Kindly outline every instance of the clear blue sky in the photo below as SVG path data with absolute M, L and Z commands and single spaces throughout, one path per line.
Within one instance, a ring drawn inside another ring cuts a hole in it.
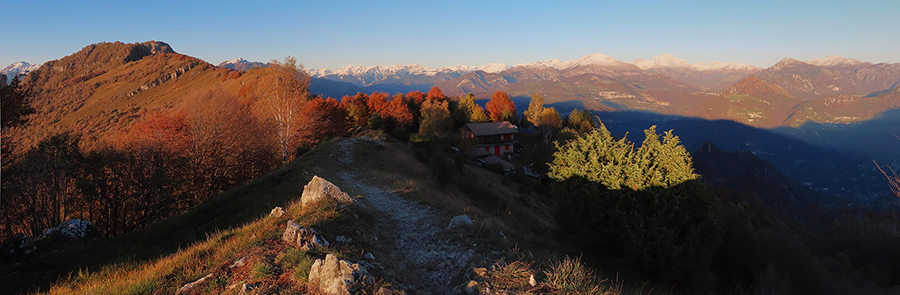
M 14 0 L 3 3 L 5 25 L 0 36 L 0 68 L 20 60 L 36 63 L 62 58 L 89 44 L 106 41 L 140 42 L 150 40 L 166 41 L 178 52 L 200 58 L 214 64 L 239 57 L 254 61 L 266 61 L 292 55 L 309 68 L 338 68 L 348 64 L 367 65 L 404 63 L 440 67 L 462 64 L 477 65 L 493 62 L 515 64 L 551 59 L 571 60 L 593 53 L 603 53 L 628 63 L 637 58 L 648 59 L 662 53 L 671 53 L 690 62 L 732 61 L 768 67 L 785 57 L 805 60 L 832 55 L 840 55 L 871 62 L 900 62 L 900 0 L 871 1 L 661 1 L 485 1 L 298 1 L 268 2 L 242 1 L 155 1 L 138 4 L 127 1 L 32 1 Z

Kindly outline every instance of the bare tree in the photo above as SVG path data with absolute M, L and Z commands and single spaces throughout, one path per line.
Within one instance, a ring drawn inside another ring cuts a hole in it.
M 898 197 L 900 197 L 900 177 L 895 170 L 891 167 L 887 165 L 887 171 L 881 167 L 875 162 L 876 167 L 880 170 L 887 179 L 890 187 L 893 193 Z M 900 136 L 896 136 L 900 141 Z M 890 174 L 886 173 L 890 170 Z
M 295 140 L 297 127 L 296 122 L 303 104 L 309 98 L 309 88 L 311 77 L 303 70 L 303 66 L 297 63 L 295 57 L 287 56 L 282 63 L 274 59 L 270 66 L 265 69 L 256 91 L 258 97 L 257 104 L 262 112 L 274 123 L 276 139 L 280 149 L 283 163 L 287 163 L 289 156 L 289 151 Z
M 900 178 L 894 169 L 888 166 L 886 169 L 892 173 L 889 174 L 876 163 L 875 163 L 877 168 L 882 172 L 889 182 L 890 187 L 892 191 L 896 196 L 900 197 Z

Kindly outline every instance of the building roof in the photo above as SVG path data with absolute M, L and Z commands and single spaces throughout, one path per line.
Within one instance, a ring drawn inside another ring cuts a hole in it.
M 511 123 L 507 121 L 502 122 L 476 123 L 470 123 L 465 126 L 476 136 L 484 136 L 506 134 L 511 134 L 518 133 L 517 128 Z

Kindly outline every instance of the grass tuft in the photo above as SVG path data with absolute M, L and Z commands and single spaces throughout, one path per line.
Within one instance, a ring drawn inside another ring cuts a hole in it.
M 605 286 L 607 279 L 599 279 L 592 270 L 583 265 L 579 259 L 572 259 L 567 257 L 562 260 L 551 265 L 551 269 L 544 272 L 546 276 L 545 283 L 562 294 L 587 294 L 610 295 L 617 295 L 621 293 L 620 287 L 616 284 L 612 286 Z
M 488 273 L 487 279 L 491 286 L 501 289 L 508 290 L 514 290 L 521 291 L 530 288 L 529 279 L 534 273 L 532 269 L 532 263 L 521 260 L 506 264 L 499 264 L 492 267 L 492 271 Z
M 272 276 L 275 272 L 275 268 L 270 264 L 266 262 L 262 261 L 257 261 L 259 262 L 254 263 L 252 267 L 252 277 L 259 279 L 264 278 Z

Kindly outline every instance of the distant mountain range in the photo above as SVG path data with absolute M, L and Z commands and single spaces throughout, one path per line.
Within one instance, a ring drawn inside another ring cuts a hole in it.
M 757 127 L 799 126 L 807 122 L 828 123 L 849 123 L 871 119 L 888 110 L 900 107 L 896 89 L 900 79 L 900 64 L 879 63 L 875 64 L 838 56 L 831 56 L 805 61 L 787 58 L 766 69 L 735 62 L 691 63 L 670 54 L 663 54 L 648 60 L 637 59 L 630 64 L 602 54 L 594 53 L 569 62 L 554 59 L 510 66 L 497 63 L 476 66 L 460 65 L 442 68 L 427 67 L 419 64 L 363 66 L 349 65 L 337 70 L 323 69 L 307 69 L 313 79 L 312 93 L 336 98 L 361 92 L 381 91 L 391 93 L 426 90 L 435 85 L 451 97 L 473 92 L 479 98 L 486 98 L 495 91 L 505 91 L 514 97 L 529 97 L 539 92 L 548 103 L 576 103 L 585 108 L 597 111 L 637 110 L 710 119 L 726 119 Z M 268 65 L 262 62 L 252 62 L 240 58 L 219 63 L 218 67 L 241 71 Z M 10 76 L 34 70 L 39 66 L 21 62 L 7 67 L 2 73 Z
M 632 63 L 623 62 L 606 55 L 595 53 L 576 60 L 564 61 L 554 59 L 510 66 L 501 64 L 433 68 L 420 65 L 364 66 L 347 66 L 338 70 L 320 69 L 308 70 L 314 78 L 353 84 L 333 84 L 347 90 L 369 92 L 377 90 L 391 93 L 415 90 L 423 91 L 436 85 L 447 95 L 454 96 L 469 93 L 485 98 L 495 91 L 507 91 L 511 96 L 527 97 L 539 92 L 548 103 L 577 102 L 585 108 L 600 111 L 638 110 L 711 119 L 726 119 L 757 127 L 799 126 L 807 122 L 830 123 L 849 123 L 870 119 L 888 110 L 900 107 L 895 90 L 900 78 L 900 64 L 879 63 L 875 64 L 838 56 L 831 56 L 805 61 L 786 58 L 771 67 L 764 69 L 750 65 L 731 62 L 691 63 L 670 54 L 663 54 L 648 60 L 637 59 Z M 337 96 L 353 94 L 329 89 L 319 89 Z

